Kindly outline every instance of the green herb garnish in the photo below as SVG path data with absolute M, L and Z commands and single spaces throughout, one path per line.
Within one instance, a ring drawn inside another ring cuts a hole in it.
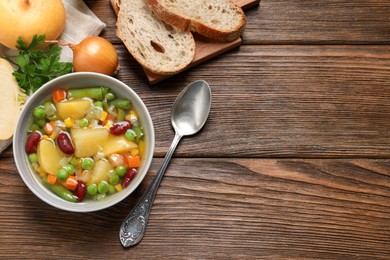
M 18 68 L 13 74 L 17 80 L 20 87 L 25 90 L 28 95 L 34 92 L 44 84 L 49 81 L 59 76 L 72 72 L 72 62 L 60 62 L 61 47 L 57 45 L 52 44 L 44 48 L 36 48 L 43 45 L 45 40 L 45 35 L 34 35 L 30 45 L 28 45 L 19 37 L 17 41 L 18 45 L 16 46 L 19 55 L 12 59 L 13 62 Z

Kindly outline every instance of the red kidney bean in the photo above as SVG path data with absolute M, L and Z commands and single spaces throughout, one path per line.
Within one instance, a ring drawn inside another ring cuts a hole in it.
M 122 187 L 125 188 L 129 185 L 132 179 L 134 179 L 134 178 L 137 173 L 138 172 L 136 168 L 130 168 L 127 172 L 125 176 L 123 178 L 122 183 Z
M 28 137 L 26 142 L 25 149 L 28 154 L 34 153 L 37 151 L 37 147 L 40 140 L 41 140 L 42 136 L 40 132 L 32 132 Z
M 76 186 L 75 194 L 77 197 L 77 202 L 81 202 L 84 198 L 86 194 L 87 189 L 85 184 L 81 181 L 78 181 L 77 188 Z
M 61 151 L 65 153 L 66 154 L 73 154 L 75 151 L 75 149 L 71 139 L 68 133 L 66 132 L 61 132 L 57 137 L 57 143 Z
M 114 123 L 110 128 L 110 133 L 114 135 L 119 135 L 124 134 L 127 130 L 131 128 L 131 123 L 128 121 L 122 121 L 120 122 Z

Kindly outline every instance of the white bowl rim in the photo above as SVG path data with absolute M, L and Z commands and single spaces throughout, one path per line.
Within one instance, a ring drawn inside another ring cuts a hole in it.
M 77 212 L 91 212 L 105 209 L 118 203 L 127 197 L 137 188 L 144 178 L 149 170 L 153 158 L 155 142 L 155 136 L 153 123 L 149 112 L 145 104 L 134 90 L 129 86 L 117 79 L 103 74 L 91 72 L 74 72 L 56 78 L 46 83 L 33 94 L 28 99 L 24 105 L 16 124 L 13 139 L 13 153 L 16 166 L 20 176 L 28 188 L 38 197 L 43 201 L 52 206 L 66 211 Z M 136 108 L 136 110 L 139 114 L 144 128 L 147 128 L 146 142 L 148 143 L 145 154 L 149 155 L 143 158 L 142 164 L 136 176 L 128 187 L 117 193 L 110 195 L 101 201 L 93 201 L 74 203 L 66 201 L 56 195 L 43 186 L 38 175 L 31 172 L 31 167 L 25 152 L 25 142 L 22 138 L 26 139 L 27 135 L 22 128 L 29 123 L 26 121 L 30 118 L 32 106 L 34 102 L 41 103 L 43 98 L 39 97 L 44 93 L 56 89 L 63 82 L 78 78 L 81 79 L 92 79 L 106 82 L 100 85 L 113 88 L 114 92 L 122 91 L 128 94 L 124 96 L 129 96 Z

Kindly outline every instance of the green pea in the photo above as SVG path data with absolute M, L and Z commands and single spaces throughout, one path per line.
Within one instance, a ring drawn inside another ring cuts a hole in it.
M 45 119 L 38 119 L 35 121 L 37 125 L 41 128 L 43 128 L 46 124 L 47 123 Z
M 67 174 L 74 175 L 75 171 L 75 169 L 73 165 L 72 164 L 68 164 L 64 166 L 63 169 L 64 169 L 69 173 Z
M 95 195 L 97 192 L 97 185 L 95 184 L 91 184 L 87 186 L 87 193 L 90 195 Z
M 31 163 L 35 163 L 38 162 L 38 155 L 36 153 L 32 153 L 28 155 L 29 160 Z
M 101 181 L 98 185 L 97 187 L 98 193 L 107 193 L 109 189 L 109 186 L 107 182 L 105 181 Z
M 106 97 L 107 101 L 111 101 L 111 100 L 115 99 L 115 95 L 113 93 L 109 92 L 106 94 L 105 95 L 105 99 Z
M 45 109 L 41 107 L 36 107 L 33 112 L 33 116 L 37 119 L 41 119 L 45 118 L 46 114 L 45 113 Z
M 93 198 L 98 201 L 103 201 L 101 200 L 105 199 L 106 195 L 106 193 L 101 193 L 103 194 L 98 194 Z
M 96 101 L 95 103 L 94 101 L 94 106 L 97 107 L 103 108 L 103 103 L 100 101 Z
M 109 184 L 108 187 L 108 193 L 111 194 L 115 193 L 116 191 L 115 187 L 113 185 Z
M 80 159 L 79 159 L 75 157 L 73 157 L 70 162 L 71 165 L 75 167 L 78 166 L 80 166 Z
M 116 175 L 114 175 L 109 179 L 109 183 L 113 185 L 115 185 L 119 183 L 119 176 L 115 174 Z
M 80 127 L 87 127 L 89 123 L 88 119 L 84 118 L 80 120 L 79 123 Z
M 94 160 L 91 158 L 84 158 L 81 163 L 81 167 L 86 170 L 88 170 L 92 169 L 92 168 L 94 164 Z
M 135 139 L 136 135 L 135 131 L 131 129 L 128 129 L 125 134 L 125 136 L 128 140 L 133 141 Z
M 34 132 L 40 129 L 40 127 L 35 123 L 33 124 L 32 124 L 29 130 L 32 132 Z
M 69 176 L 68 172 L 64 169 L 60 169 L 57 173 L 57 178 L 60 180 L 65 181 L 68 177 Z
M 118 176 L 122 177 L 126 174 L 127 170 L 125 166 L 121 165 L 123 166 L 119 166 L 115 168 L 115 172 Z

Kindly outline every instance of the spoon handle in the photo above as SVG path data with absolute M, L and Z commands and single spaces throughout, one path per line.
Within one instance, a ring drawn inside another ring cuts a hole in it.
M 120 228 L 120 241 L 124 247 L 129 247 L 135 245 L 140 242 L 144 235 L 150 211 L 158 188 L 166 169 L 173 154 L 182 136 L 176 132 L 172 143 L 164 159 L 161 167 L 157 173 L 151 184 L 144 195 L 137 203 L 130 213 L 124 220 Z

